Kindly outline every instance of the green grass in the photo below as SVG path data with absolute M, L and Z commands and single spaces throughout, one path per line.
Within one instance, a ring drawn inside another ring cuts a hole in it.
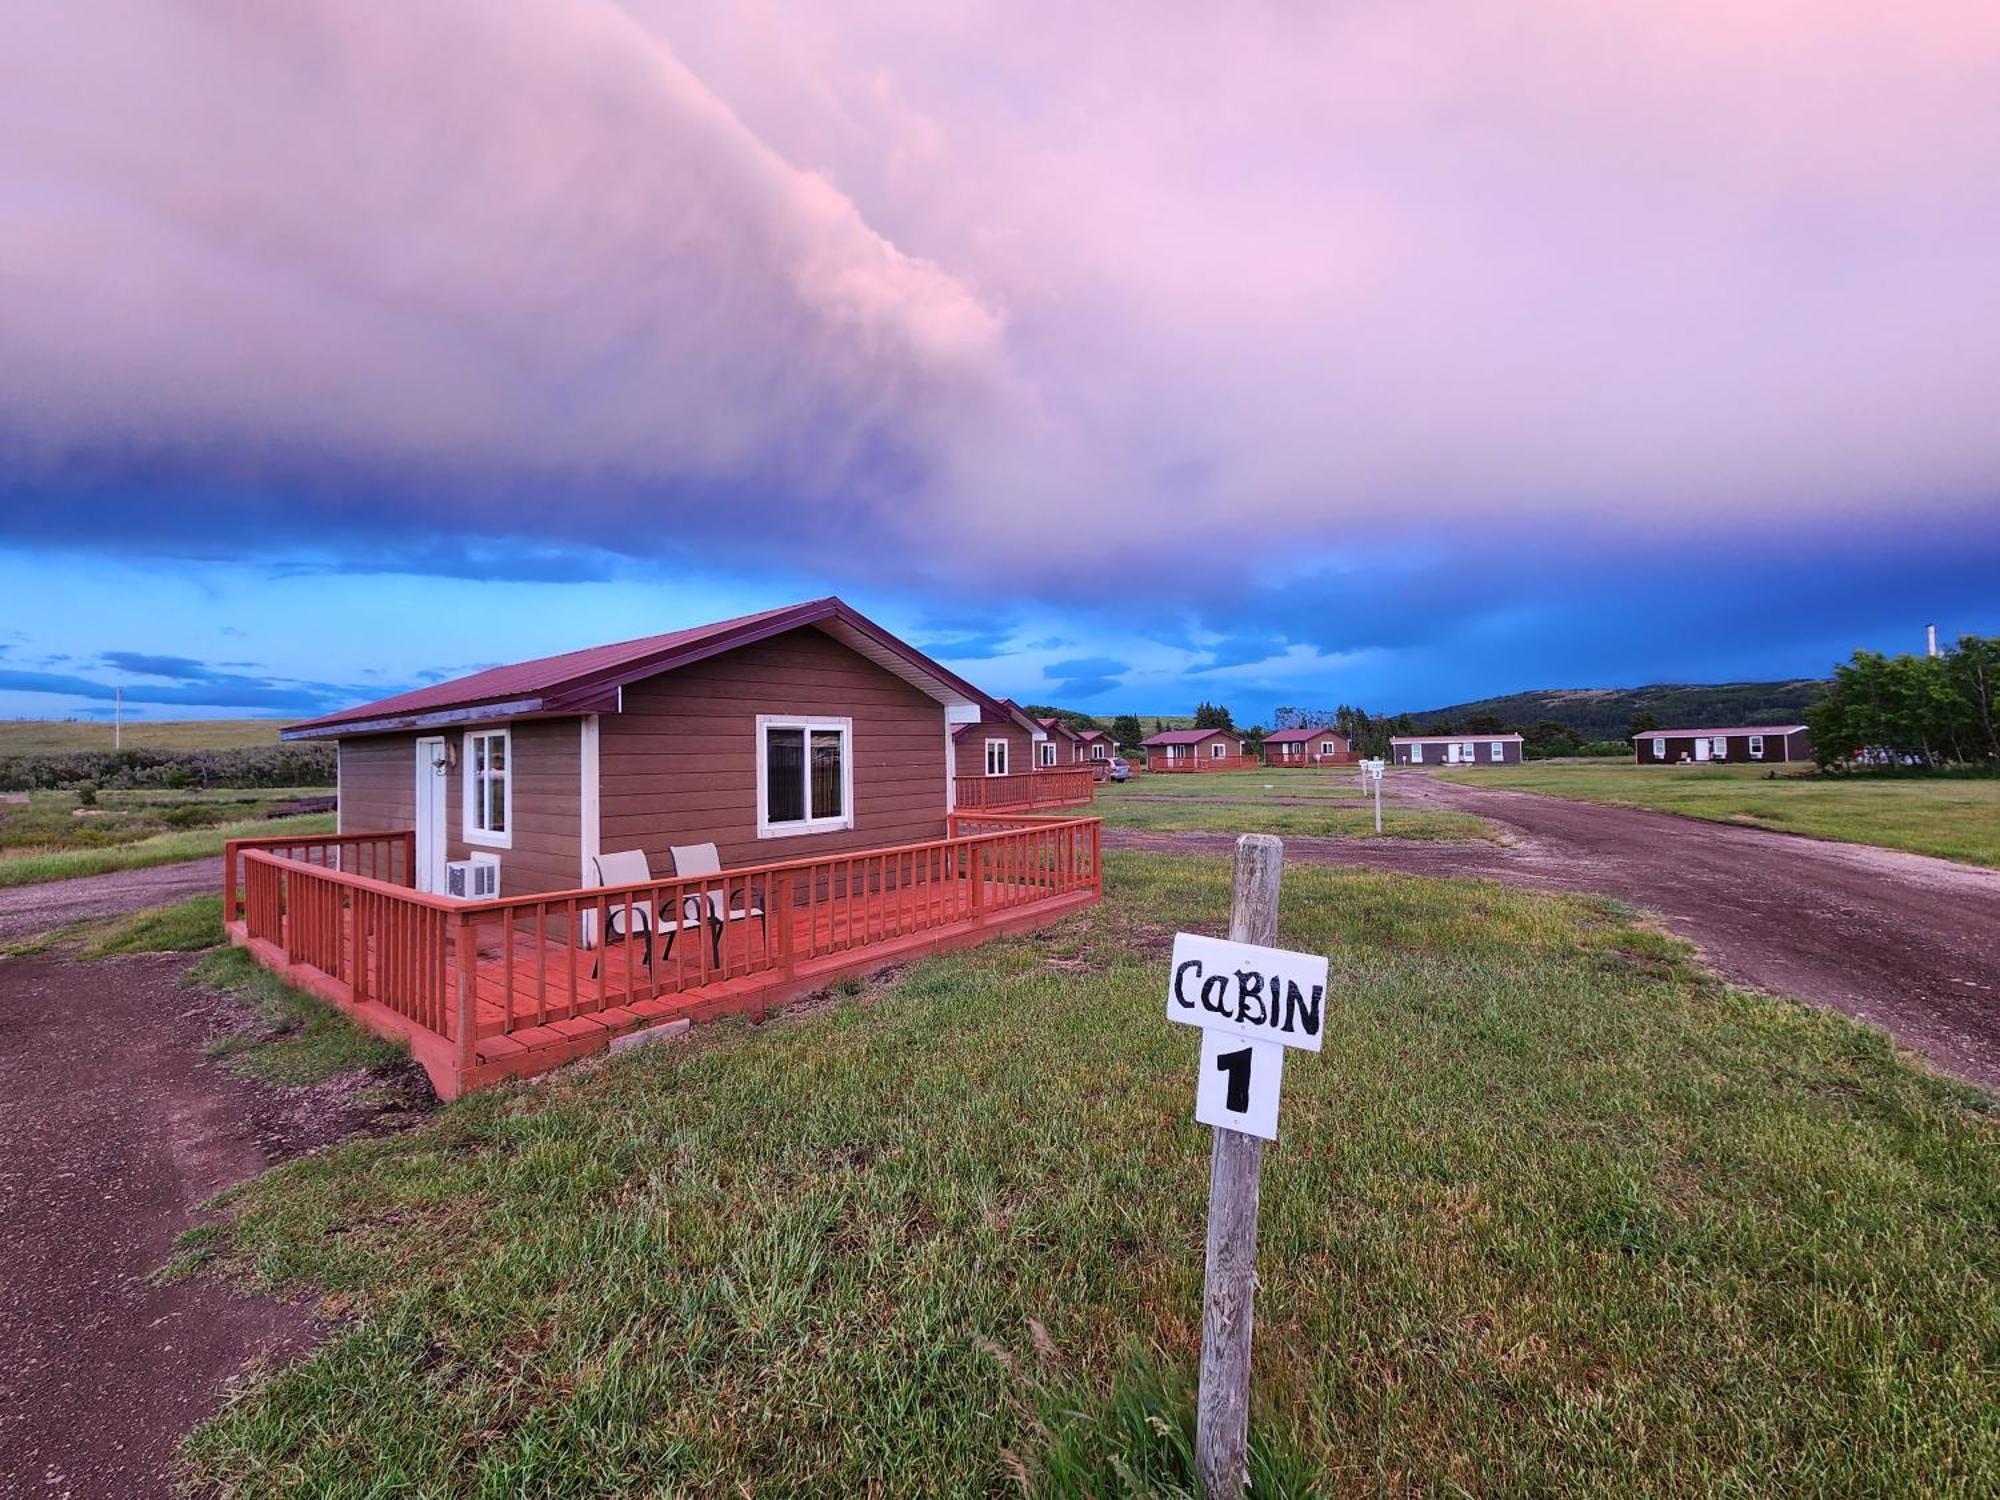
M 291 1162 L 228 1195 L 228 1220 L 186 1247 L 262 1288 L 323 1290 L 340 1319 L 314 1356 L 246 1387 L 189 1442 L 194 1481 L 242 1494 L 1016 1494 L 1114 1495 L 1186 1493 L 1188 1398 L 1198 1343 L 1207 1132 L 1190 1121 L 1197 1037 L 1163 1018 L 1167 942 L 1175 926 L 1219 930 L 1229 897 L 1226 860 L 1114 854 L 1105 905 L 1044 932 L 926 961 L 860 1000 L 764 1027 L 702 1026 L 689 1039 L 458 1101 L 421 1128 Z M 1282 1132 L 1264 1171 L 1254 1427 L 1269 1494 L 1975 1494 L 2000 1466 L 1994 1407 L 1996 1125 L 1989 1100 L 1905 1066 L 1879 1036 L 1837 1018 L 1724 987 L 1696 967 L 1687 948 L 1604 902 L 1303 865 L 1287 871 L 1281 943 L 1330 955 L 1336 996 L 1324 1052 L 1288 1062 Z
M 188 983 L 232 994 L 248 1005 L 256 1019 L 252 1027 L 211 1041 L 208 1054 L 225 1059 L 231 1070 L 277 1085 L 294 1086 L 382 1066 L 406 1054 L 404 1048 L 351 1025 L 336 1009 L 290 986 L 256 964 L 241 948 L 219 948 L 189 970 Z M 215 916 L 219 924 L 219 896 Z
M 1581 800 L 1653 808 L 1699 818 L 1910 851 L 1991 867 L 2000 867 L 2000 779 L 1957 776 L 1824 776 L 1799 767 L 1772 780 L 1758 767 L 1637 767 L 1628 763 L 1594 764 L 1573 762 L 1557 766 L 1527 766 L 1441 774 L 1467 784 L 1517 788 Z
M 1103 783 L 1096 788 L 1100 798 L 1115 799 L 1128 796 L 1157 797 L 1163 796 L 1260 800 L 1302 798 L 1359 798 L 1362 794 L 1358 775 L 1353 771 L 1340 772 L 1315 768 L 1194 773 L 1135 773 L 1127 783 Z
M 122 736 L 122 748 L 173 750 L 230 749 L 275 744 L 283 721 L 272 719 L 126 722 Z M 113 750 L 113 727 L 110 723 L 69 720 L 0 720 L 0 756 L 66 754 L 78 752 Z
M 73 793 L 38 793 L 28 808 L 0 806 L 0 888 L 173 863 L 218 855 L 227 839 L 301 833 L 331 833 L 335 820 L 333 814 L 310 814 L 277 818 L 246 817 L 160 832 L 159 804 L 148 804 L 133 816 L 118 807 L 105 819 L 70 819 L 66 806 L 75 806 Z M 282 793 L 239 794 L 251 806 L 294 800 L 308 793 L 292 788 Z
M 87 958 L 162 952 L 196 952 L 222 943 L 221 894 L 192 897 L 183 901 L 110 917 L 77 922 L 0 948 L 0 955 L 21 956 L 56 951 Z
M 1254 832 L 1320 837 L 1375 838 L 1373 802 L 1324 807 L 1287 805 L 1257 798 L 1233 798 L 1227 801 L 1176 799 L 1172 802 L 1136 800 L 1115 795 L 1101 795 L 1087 813 L 1102 818 L 1106 826 L 1165 832 L 1191 831 Z M 1384 802 L 1382 837 L 1435 842 L 1466 842 L 1498 838 L 1498 829 L 1485 819 L 1468 813 L 1405 808 Z

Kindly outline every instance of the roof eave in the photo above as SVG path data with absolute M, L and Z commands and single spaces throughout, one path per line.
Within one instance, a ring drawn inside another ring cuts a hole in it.
M 499 718 L 514 718 L 550 712 L 546 700 L 538 697 L 404 714 L 330 722 L 310 722 L 281 729 L 280 741 L 309 741 L 459 725 Z

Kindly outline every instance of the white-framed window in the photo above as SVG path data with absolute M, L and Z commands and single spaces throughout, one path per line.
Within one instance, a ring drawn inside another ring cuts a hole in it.
M 787 837 L 854 827 L 852 725 L 851 718 L 758 715 L 757 726 L 758 837 Z
M 1764 737 L 1760 735 L 1753 735 L 1748 737 L 1748 749 L 1751 757 L 1761 759 L 1764 753 Z
M 1424 758 L 1423 751 L 1424 747 L 1420 744 L 1414 744 L 1409 747 L 1410 753 L 1410 764 L 1421 764 Z
M 1109 759 L 1107 746 L 1100 742 L 1094 742 L 1091 747 L 1091 759 L 1102 761 Z
M 1727 741 L 1725 737 L 1713 737 L 1711 744 L 1711 752 L 1712 758 L 1720 760 L 1727 758 Z
M 1665 737 L 1653 737 L 1653 753 L 1656 760 L 1665 760 L 1667 752 L 1667 743 Z
M 1211 759 L 1223 759 L 1226 752 L 1226 744 L 1218 740 L 1210 746 Z
M 1057 765 L 1057 745 L 1052 741 L 1042 741 L 1039 746 L 1039 762 L 1042 767 L 1053 767 Z
M 461 748 L 462 794 L 462 834 L 466 843 L 510 849 L 513 825 L 511 787 L 511 731 L 502 729 L 465 732 Z
M 1335 741 L 1330 740 L 1322 741 L 1321 748 L 1321 754 L 1330 756 L 1336 753 Z
M 1502 741 L 1495 741 L 1489 742 L 1489 761 L 1497 763 L 1504 761 L 1504 746 Z
M 985 743 L 985 774 L 989 777 L 1001 777 L 1008 775 L 1008 742 L 1003 738 L 988 738 Z

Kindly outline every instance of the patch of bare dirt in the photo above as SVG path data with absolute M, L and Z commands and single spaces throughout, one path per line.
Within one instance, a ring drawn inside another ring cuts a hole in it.
M 81 920 L 110 917 L 221 890 L 221 863 L 219 859 L 206 859 L 0 889 L 0 944 L 20 941 Z
M 276 1163 L 362 1130 L 393 1129 L 421 1116 L 429 1089 L 398 1068 L 295 1089 L 275 1089 L 232 1074 L 202 1051 L 218 1031 L 242 1029 L 245 1015 L 230 999 L 181 986 L 184 956 L 160 955 L 84 962 L 52 958 L 0 959 L 0 1125 L 9 1149 L 0 1155 L 0 1491 L 10 1496 L 166 1497 L 179 1440 L 218 1405 L 230 1381 L 262 1361 L 287 1361 L 310 1347 L 315 1331 L 308 1306 L 236 1294 L 210 1277 L 158 1285 L 152 1278 L 211 1195 Z

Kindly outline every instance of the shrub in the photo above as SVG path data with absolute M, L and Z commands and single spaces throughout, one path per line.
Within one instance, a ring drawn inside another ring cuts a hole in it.
M 85 782 L 118 789 L 201 787 L 245 788 L 332 785 L 335 779 L 334 748 L 325 744 L 282 744 L 226 750 L 177 751 L 145 749 L 6 757 L 0 758 L 0 791 L 50 789 Z

